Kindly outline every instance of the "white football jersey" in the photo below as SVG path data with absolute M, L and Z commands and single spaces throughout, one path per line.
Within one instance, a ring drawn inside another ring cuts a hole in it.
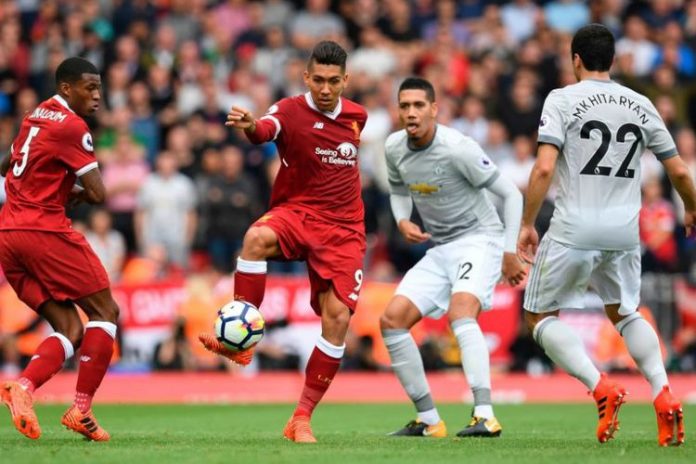
M 638 217 L 641 205 L 640 158 L 646 148 L 651 150 L 660 161 L 677 155 L 675 144 L 653 104 L 643 95 L 612 81 L 588 79 L 551 92 L 546 99 L 540 121 L 538 142 L 556 145 L 560 151 L 555 174 L 557 186 L 555 209 L 548 233 L 553 240 L 575 248 L 601 250 L 626 250 L 639 246 Z

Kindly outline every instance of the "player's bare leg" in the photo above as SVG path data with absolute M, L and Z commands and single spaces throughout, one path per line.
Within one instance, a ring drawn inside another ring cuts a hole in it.
M 683 411 L 680 403 L 673 395 L 670 389 L 666 372 L 662 359 L 658 336 L 654 329 L 642 316 L 638 311 L 625 316 L 619 313 L 620 304 L 606 305 L 606 313 L 624 339 L 629 352 L 643 375 L 650 384 L 658 423 L 658 442 L 660 446 L 679 445 L 684 441 Z
M 269 226 L 252 226 L 247 231 L 244 238 L 242 250 L 237 261 L 237 266 L 234 276 L 234 299 L 248 302 L 259 308 L 263 300 L 265 290 L 267 266 L 267 258 L 281 255 L 277 234 Z M 248 365 L 253 357 L 253 348 L 242 351 L 231 350 L 218 341 L 214 335 L 207 333 L 199 334 L 199 340 L 207 350 L 224 357 L 242 366 Z
M 441 419 L 432 399 L 421 356 L 417 346 L 409 331 L 422 317 L 418 309 L 409 299 L 402 295 L 395 295 L 388 304 L 380 320 L 380 326 L 385 343 L 389 352 L 393 370 L 407 394 L 415 406 L 417 413 L 417 418 L 407 423 L 404 427 L 389 434 L 389 436 L 446 437 L 447 432 L 445 423 Z
M 467 292 L 457 292 L 452 295 L 448 315 L 452 330 L 456 337 L 460 348 L 463 369 L 474 398 L 474 406 L 471 420 L 467 426 L 456 434 L 460 437 L 497 437 L 501 435 L 503 429 L 494 415 L 491 398 L 490 364 L 488 348 L 484 337 L 477 320 L 481 310 L 481 304 L 476 296 Z
M 585 384 L 593 396 L 597 404 L 599 419 L 596 434 L 599 441 L 603 443 L 609 440 L 619 428 L 618 414 L 621 406 L 625 401 L 627 393 L 623 387 L 613 382 L 599 372 L 585 351 L 582 341 L 572 329 L 558 318 L 558 311 L 538 314 L 525 310 L 525 319 L 536 341 L 554 362 L 558 366 Z
M 16 429 L 26 436 L 33 439 L 39 438 L 41 432 L 37 417 L 33 409 L 33 392 L 60 371 L 66 359 L 72 358 L 74 347 L 80 345 L 82 338 L 82 323 L 73 304 L 48 300 L 41 305 L 37 310 L 49 323 L 55 331 L 40 344 L 30 362 L 21 374 L 17 381 L 9 381 L 4 383 L 1 391 L 2 401 L 8 406 Z
M 80 299 L 76 302 L 87 314 L 89 321 L 85 327 L 85 332 L 80 352 L 80 361 L 74 403 L 65 413 L 60 422 L 69 429 L 81 434 L 91 441 L 108 441 L 110 437 L 109 433 L 100 427 L 92 411 L 92 402 L 95 394 L 105 375 L 111 360 L 116 332 L 119 309 L 113 298 L 108 288 Z
M 321 308 L 322 333 L 312 354 L 307 364 L 304 388 L 294 413 L 285 427 L 283 434 L 286 438 L 298 443 L 316 443 L 310 424 L 311 416 L 315 408 L 329 387 L 339 368 L 345 349 L 345 339 L 351 315 L 349 308 L 337 297 L 331 287 L 325 292 L 319 295 L 319 300 Z

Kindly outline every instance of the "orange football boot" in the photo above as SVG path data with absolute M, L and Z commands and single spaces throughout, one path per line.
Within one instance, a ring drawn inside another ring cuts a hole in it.
M 2 402 L 6 404 L 10 411 L 14 425 L 19 432 L 31 439 L 37 439 L 41 436 L 41 431 L 38 420 L 33 408 L 33 401 L 31 392 L 24 389 L 21 384 L 15 381 L 7 381 L 1 386 L 0 395 Z
M 212 335 L 207 333 L 203 333 L 198 336 L 199 340 L 207 350 L 219 355 L 223 356 L 241 366 L 245 366 L 249 364 L 253 357 L 253 347 L 243 351 L 237 351 L 227 348 Z
M 310 423 L 310 417 L 306 416 L 292 416 L 286 425 L 283 432 L 284 437 L 297 443 L 316 443 L 317 441 L 313 434 Z
M 678 446 L 684 443 L 685 434 L 683 418 L 683 412 L 681 403 L 674 397 L 670 390 L 669 386 L 664 386 L 654 401 L 658 427 L 658 444 L 661 446 Z
M 592 394 L 597 405 L 599 416 L 599 420 L 596 433 L 598 439 L 600 443 L 604 443 L 613 438 L 615 432 L 619 430 L 618 412 L 621 406 L 625 402 L 625 398 L 628 394 L 624 387 L 609 380 L 606 374 L 602 373 L 600 380 Z
M 91 409 L 86 413 L 81 412 L 74 404 L 66 411 L 61 420 L 61 423 L 67 428 L 83 435 L 89 440 L 96 441 L 110 441 L 110 434 L 98 424 Z

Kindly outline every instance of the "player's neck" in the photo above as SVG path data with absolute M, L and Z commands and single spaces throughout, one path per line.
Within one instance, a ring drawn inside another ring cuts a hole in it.
M 422 150 L 428 148 L 432 143 L 435 137 L 437 129 L 437 124 L 434 124 L 431 130 L 419 139 L 412 139 L 408 140 L 408 144 L 410 149 L 417 150 Z
M 579 81 L 588 80 L 611 81 L 610 75 L 608 71 L 591 71 L 582 69 L 580 72 Z

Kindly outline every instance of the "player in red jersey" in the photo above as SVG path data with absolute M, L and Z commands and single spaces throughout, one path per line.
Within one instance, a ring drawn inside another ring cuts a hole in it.
M 364 215 L 357 157 L 360 135 L 367 118 L 366 112 L 360 105 L 341 97 L 348 79 L 345 69 L 347 53 L 336 42 L 322 41 L 314 48 L 303 77 L 309 93 L 283 99 L 273 105 L 263 117 L 256 119 L 245 109 L 233 107 L 228 116 L 226 125 L 243 130 L 252 143 L 276 142 L 280 154 L 281 166 L 272 191 L 271 209 L 250 227 L 245 236 L 234 279 L 235 299 L 247 301 L 259 307 L 263 299 L 266 276 L 266 259 L 307 260 L 312 295 L 311 304 L 315 312 L 321 317 L 322 333 L 308 362 L 304 388 L 296 410 L 284 430 L 285 437 L 296 442 L 316 442 L 309 424 L 311 414 L 329 386 L 339 367 L 345 348 L 345 338 L 351 314 L 355 309 L 363 278 L 362 266 L 365 249 Z M 241 364 L 249 363 L 251 351 L 235 352 L 225 349 L 212 335 L 201 335 L 201 340 L 206 347 Z
M 110 435 L 98 425 L 91 410 L 92 399 L 105 374 L 111 359 L 119 309 L 112 297 L 106 272 L 82 234 L 72 229 L 70 220 L 65 215 L 66 204 L 74 200 L 101 204 L 105 198 L 105 190 L 93 151 L 92 138 L 84 118 L 99 108 L 101 81 L 96 66 L 81 58 L 67 58 L 56 69 L 57 94 L 26 115 L 9 153 L 1 162 L 0 171 L 5 176 L 7 201 L 0 213 L 0 263 L 8 281 L 22 301 L 46 319 L 56 331 L 41 343 L 32 359 L 17 381 L 5 381 L 0 391 L 1 399 L 9 408 L 16 428 L 29 438 L 37 439 L 41 432 L 33 407 L 33 392 L 57 373 L 76 348 L 80 346 L 80 362 L 74 403 L 62 417 L 62 424 L 92 440 L 107 441 Z M 74 304 L 85 310 L 89 320 L 84 328 Z

